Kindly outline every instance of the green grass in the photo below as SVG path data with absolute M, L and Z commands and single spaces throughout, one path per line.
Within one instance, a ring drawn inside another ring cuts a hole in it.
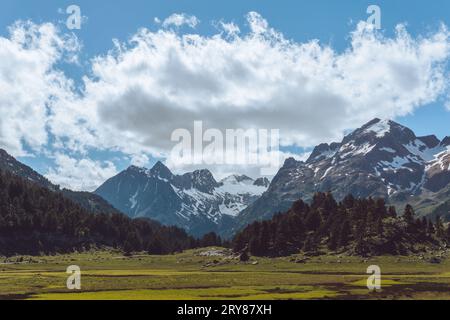
M 253 257 L 249 263 L 242 263 L 230 257 L 206 257 L 198 255 L 203 249 L 188 251 L 177 255 L 159 256 L 142 255 L 131 257 L 123 257 L 119 252 L 94 252 L 46 257 L 26 257 L 10 259 L 5 264 L 5 259 L 0 259 L 0 299 L 64 299 L 75 300 L 80 299 L 177 300 L 185 299 L 189 300 L 290 299 L 450 299 L 450 260 L 446 252 L 441 264 L 430 264 L 427 257 L 377 257 L 366 260 L 356 257 L 330 255 L 312 258 L 305 263 L 295 263 L 295 257 L 273 259 Z M 369 265 L 380 265 L 382 272 L 382 292 L 370 293 L 366 287 L 367 275 L 366 270 Z M 64 270 L 70 265 L 79 265 L 82 272 L 82 291 L 71 291 L 66 288 L 67 275 Z

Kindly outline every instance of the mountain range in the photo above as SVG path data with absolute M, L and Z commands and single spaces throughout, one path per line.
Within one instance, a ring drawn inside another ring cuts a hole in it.
M 107 181 L 94 192 L 105 199 L 119 210 L 134 218 L 147 217 L 168 225 L 173 225 L 185 228 L 191 234 L 199 236 L 212 231 L 219 233 L 232 227 L 236 216 L 264 193 L 269 185 L 269 180 L 265 178 L 253 179 L 244 175 L 232 175 L 218 182 L 209 170 L 200 170 L 182 175 L 174 175 L 163 163 L 159 162 L 151 169 L 146 169 L 133 166 Z
M 218 182 L 209 170 L 200 170 L 176 176 L 160 161 L 151 169 L 132 166 L 105 182 L 93 193 L 62 190 L 44 177 L 7 154 L 5 150 L 0 150 L 0 170 L 6 170 L 54 191 L 61 192 L 67 197 L 93 212 L 122 212 L 133 218 L 151 218 L 163 224 L 180 226 L 196 237 L 212 231 L 228 238 L 254 221 L 270 219 L 276 213 L 286 211 L 298 198 L 310 203 L 315 193 L 330 191 L 337 200 L 342 200 L 348 193 L 360 198 L 373 197 L 383 198 L 390 204 L 400 206 L 411 203 L 420 215 L 433 217 L 439 214 L 446 220 L 450 221 L 450 136 L 440 140 L 435 136 L 416 136 L 412 130 L 394 121 L 375 119 L 347 135 L 339 142 L 316 146 L 306 161 L 298 161 L 292 158 L 288 158 L 270 183 L 267 178 L 253 179 L 243 175 L 233 175 Z

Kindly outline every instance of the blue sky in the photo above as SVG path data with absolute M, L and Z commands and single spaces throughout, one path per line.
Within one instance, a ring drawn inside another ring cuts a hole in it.
M 91 1 L 78 0 L 74 1 L 48 0 L 44 1 L 22 0 L 2 0 L 0 14 L 0 36 L 8 37 L 8 27 L 18 20 L 30 20 L 37 24 L 50 22 L 64 30 L 67 16 L 64 12 L 69 5 L 76 4 L 81 8 L 82 13 L 87 19 L 80 30 L 73 31 L 82 44 L 78 65 L 58 63 L 56 67 L 64 71 L 66 77 L 75 81 L 76 91 L 84 87 L 82 76 L 92 76 L 91 61 L 92 57 L 105 55 L 113 47 L 112 38 L 125 42 L 141 28 L 145 27 L 152 31 L 158 31 L 162 26 L 154 22 L 155 16 L 162 20 L 175 13 L 183 13 L 197 17 L 201 22 L 195 29 L 195 33 L 204 36 L 210 36 L 218 32 L 213 22 L 221 21 L 233 22 L 240 27 L 243 32 L 250 27 L 245 15 L 254 10 L 270 23 L 270 27 L 282 33 L 284 37 L 298 43 L 304 43 L 315 39 L 339 52 L 344 52 L 349 46 L 351 32 L 355 30 L 358 21 L 367 20 L 366 8 L 372 4 L 380 5 L 382 12 L 382 31 L 385 37 L 394 37 L 395 26 L 400 23 L 405 23 L 409 34 L 414 37 L 431 33 L 439 29 L 441 22 L 450 25 L 450 2 L 446 0 L 420 1 L 403 1 L 399 0 L 379 1 L 365 1 L 361 0 L 343 1 L 326 0 L 312 1 L 286 1 L 278 2 L 266 0 L 226 1 L 194 0 L 146 1 L 142 0 L 112 1 L 101 0 Z M 449 134 L 450 112 L 443 107 L 447 99 L 443 94 L 430 103 L 425 104 L 410 114 L 395 119 L 414 130 L 419 135 L 435 133 L 440 139 Z M 86 156 L 95 161 L 105 161 L 113 158 L 116 170 L 122 170 L 130 164 L 129 159 L 123 156 L 124 152 L 106 148 L 99 150 L 89 149 L 88 153 L 83 155 L 70 151 L 76 159 Z M 34 156 L 19 158 L 45 175 L 56 164 L 53 157 L 41 153 L 31 152 Z M 156 157 L 149 155 L 148 167 L 156 161 Z M 293 152 L 299 148 L 289 147 L 286 149 Z M 446 75 L 450 70 L 447 65 Z

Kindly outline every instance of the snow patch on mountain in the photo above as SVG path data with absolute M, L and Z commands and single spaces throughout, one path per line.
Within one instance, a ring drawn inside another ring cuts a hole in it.
M 374 124 L 367 128 L 366 127 L 366 132 L 373 132 L 375 133 L 377 138 L 381 138 L 385 136 L 386 134 L 390 132 L 391 128 L 391 121 L 389 120 L 380 120 L 380 121 Z
M 136 197 L 138 196 L 139 190 L 137 190 L 135 194 L 130 198 L 131 208 L 132 209 L 134 209 L 136 207 L 137 203 Z
M 223 185 L 216 189 L 216 193 L 223 194 L 229 193 L 227 194 L 242 195 L 247 194 L 255 196 L 259 196 L 263 194 L 267 189 L 267 187 L 254 185 L 254 180 L 249 178 L 245 180 L 239 181 L 233 178 L 227 178 L 221 181 L 222 184 Z
M 396 151 L 394 149 L 386 147 L 381 148 L 378 150 L 382 151 L 385 151 L 389 153 L 394 153 L 395 155 Z
M 365 144 L 359 146 L 353 144 L 353 141 L 350 142 L 346 144 L 345 144 L 340 148 L 339 152 L 341 152 L 339 156 L 343 159 L 346 159 L 357 155 L 361 155 L 363 156 L 367 154 L 373 150 L 376 146 L 369 143 L 363 143 Z
M 439 153 L 434 156 L 433 160 L 429 161 L 426 168 L 427 171 L 436 166 L 438 166 L 439 167 L 441 171 L 450 171 L 450 148 L 446 150 Z
M 444 151 L 445 148 L 439 145 L 437 147 L 431 148 L 427 147 L 423 142 L 417 139 L 413 141 L 406 145 L 405 146 L 405 147 L 410 153 L 415 155 L 419 157 L 424 161 L 426 162 L 433 161 L 436 157 L 439 154 Z

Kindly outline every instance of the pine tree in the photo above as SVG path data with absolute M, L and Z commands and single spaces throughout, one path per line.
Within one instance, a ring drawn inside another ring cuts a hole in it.
M 412 225 L 414 222 L 414 218 L 415 214 L 413 209 L 411 205 L 409 205 L 409 204 L 405 206 L 403 217 L 404 219 L 408 224 L 408 225 Z
M 287 224 L 287 220 L 281 220 L 278 227 L 275 235 L 273 248 L 275 252 L 274 253 L 278 256 L 284 256 L 289 254 L 292 253 L 292 244 L 289 237 L 289 225 Z
M 375 219 L 377 220 L 386 218 L 388 215 L 388 211 L 386 207 L 386 203 L 384 199 L 380 198 L 375 201 L 375 206 L 374 211 Z
M 436 218 L 435 228 L 436 238 L 444 240 L 445 238 L 445 229 L 442 221 L 439 215 Z
M 376 222 L 376 235 L 381 236 L 382 236 L 384 231 L 383 224 L 383 219 L 382 217 L 378 217 L 377 221 Z
M 262 221 L 261 233 L 260 231 L 258 242 L 259 242 L 260 252 L 261 255 L 270 255 L 269 248 L 270 250 L 270 227 L 268 222 L 264 221 L 263 223 Z
M 365 256 L 369 253 L 369 250 L 366 239 L 364 237 L 360 237 L 356 239 L 355 251 L 358 255 Z
M 340 231 L 341 231 L 340 228 L 341 226 L 337 223 L 335 223 L 332 228 L 330 232 L 329 240 L 327 245 L 330 250 L 335 251 L 339 246 L 339 241 L 341 236 Z
M 131 256 L 134 248 L 132 242 L 127 239 L 124 244 L 123 249 L 125 257 L 126 256 Z
M 315 238 L 313 234 L 309 234 L 306 238 L 304 246 L 304 251 L 308 253 L 313 254 L 317 252 L 318 246 Z
M 350 224 L 347 218 L 342 225 L 341 227 L 339 243 L 338 242 L 339 247 L 345 247 L 349 244 L 351 231 Z
M 219 238 L 215 232 L 211 232 L 206 234 L 205 234 L 201 240 L 200 241 L 201 246 L 204 247 L 220 246 L 222 245 L 220 237 Z
M 418 234 L 417 233 L 417 229 L 415 223 L 415 214 L 414 210 L 411 205 L 409 205 L 409 204 L 405 206 L 403 217 L 404 220 L 407 224 L 407 232 L 412 235 Z
M 435 229 L 432 221 L 430 220 L 428 221 L 427 232 L 428 236 L 433 236 L 435 233 Z
M 157 237 L 153 239 L 148 242 L 146 250 L 149 255 L 160 255 L 164 253 L 164 247 L 162 241 L 158 238 L 160 237 Z
M 233 249 L 235 252 L 239 252 L 243 250 L 246 246 L 247 244 L 246 240 L 245 229 L 244 231 L 237 234 L 233 240 Z
M 260 245 L 259 238 L 259 234 L 257 234 L 252 236 L 249 242 L 249 252 L 254 256 L 259 256 L 263 255 L 263 251 Z
M 298 215 L 301 215 L 305 213 L 308 209 L 308 207 L 306 203 L 301 200 L 297 200 L 299 201 L 294 202 L 292 206 L 292 212 Z
M 425 240 L 427 236 L 427 232 L 428 222 L 426 217 L 423 217 L 421 221 L 420 222 L 419 231 L 420 229 L 420 235 L 422 240 Z
M 446 240 L 449 245 L 450 243 L 450 223 L 447 227 L 446 232 Z
M 367 215 L 367 232 L 365 232 L 369 235 L 376 235 L 378 227 L 377 225 L 378 219 L 376 215 L 373 211 L 369 211 Z
M 315 210 L 311 210 L 307 216 L 305 220 L 305 225 L 308 231 L 317 231 L 319 228 L 321 223 L 321 219 L 319 213 Z
M 396 208 L 394 206 L 390 206 L 388 209 L 388 216 L 392 218 L 396 218 L 397 216 Z

